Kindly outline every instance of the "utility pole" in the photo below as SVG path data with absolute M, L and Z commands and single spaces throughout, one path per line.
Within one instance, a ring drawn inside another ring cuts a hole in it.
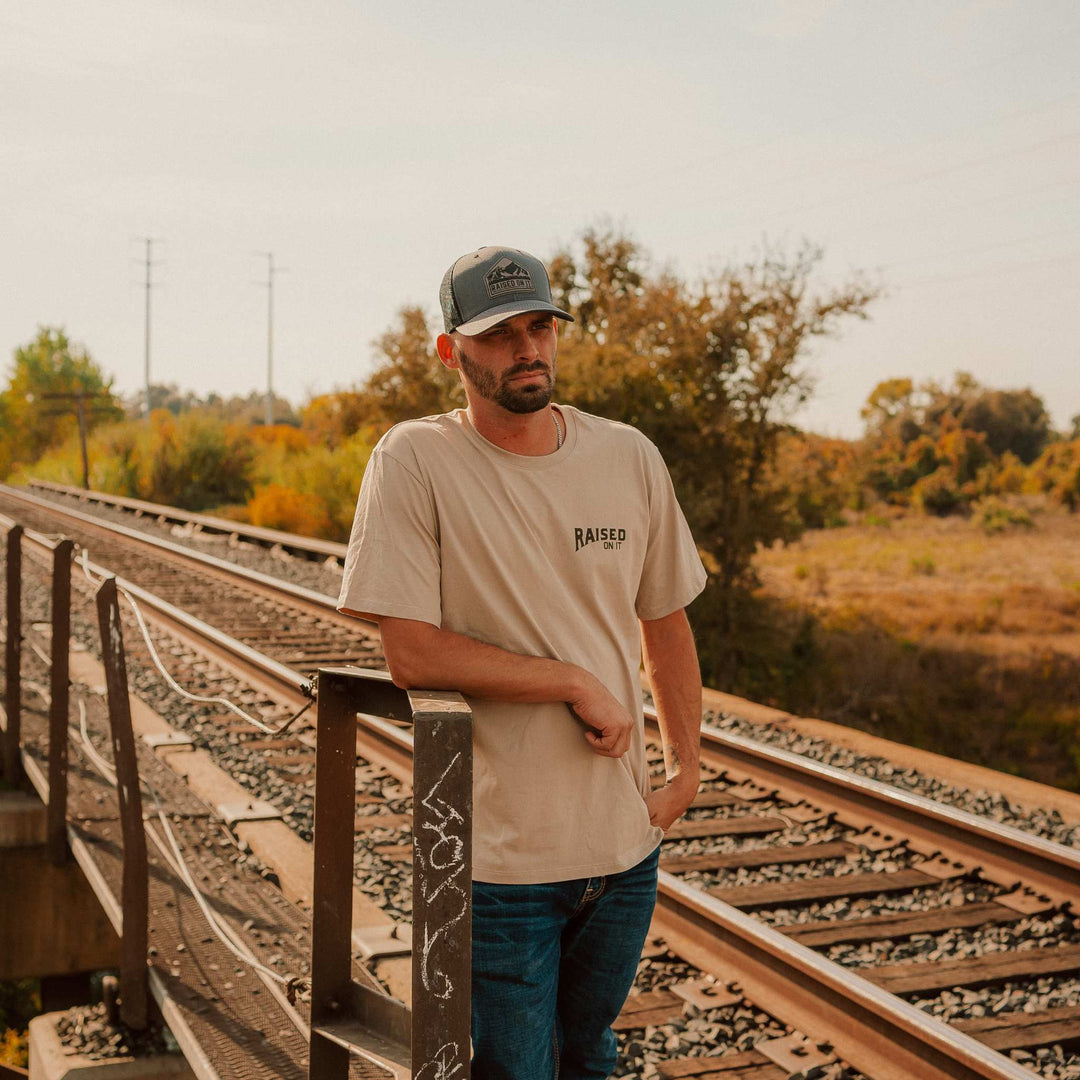
M 268 259 L 268 272 L 265 284 L 268 292 L 267 327 L 267 385 L 265 401 L 265 423 L 268 427 L 273 424 L 273 345 L 274 281 L 275 275 L 281 272 L 285 268 L 275 267 L 273 252 L 260 252 L 256 254 L 264 256 Z
M 152 257 L 152 250 L 155 239 L 151 237 L 141 237 L 146 249 L 145 258 L 145 326 L 144 351 L 145 420 L 149 422 L 151 407 L 151 376 L 150 369 L 151 347 L 151 290 L 153 286 L 152 275 L 152 268 L 154 264 Z

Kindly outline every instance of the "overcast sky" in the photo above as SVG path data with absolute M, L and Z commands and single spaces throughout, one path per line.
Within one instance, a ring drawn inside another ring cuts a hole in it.
M 422 304 L 434 315 L 440 276 L 458 255 L 489 242 L 520 247 L 544 257 L 604 220 L 624 228 L 661 264 L 692 278 L 753 254 L 763 241 L 823 246 L 822 283 L 842 281 L 853 269 L 879 276 L 888 289 L 869 319 L 817 344 L 809 363 L 820 381 L 801 423 L 831 434 L 859 434 L 859 408 L 877 381 L 897 375 L 948 380 L 961 368 L 993 387 L 1033 387 L 1061 427 L 1080 410 L 1080 9 L 1075 0 L 693 0 L 531 4 L 245 0 L 4 0 L 0 10 L 0 351 L 3 362 L 43 324 L 62 325 L 128 393 L 143 384 L 143 236 L 155 237 L 151 378 L 200 392 L 243 393 L 266 384 L 266 250 L 283 269 L 275 286 L 275 390 L 294 402 L 362 379 L 373 363 L 372 344 L 404 303 Z

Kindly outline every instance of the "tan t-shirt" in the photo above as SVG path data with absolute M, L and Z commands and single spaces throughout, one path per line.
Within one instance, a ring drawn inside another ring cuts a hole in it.
M 519 704 L 468 698 L 474 713 L 474 879 L 493 883 L 532 883 L 613 874 L 635 865 L 659 843 L 663 831 L 650 824 L 643 796 L 650 790 L 643 743 L 639 619 L 657 619 L 687 605 L 704 588 L 705 574 L 661 457 L 651 442 L 631 427 L 559 405 L 567 429 L 562 449 L 547 456 L 520 456 L 493 446 L 473 429 L 464 410 L 398 424 L 378 443 L 363 477 L 338 606 L 345 611 L 420 620 L 514 652 L 573 662 L 594 673 L 638 720 L 629 751 L 618 760 L 593 753 L 581 725 L 564 703 Z

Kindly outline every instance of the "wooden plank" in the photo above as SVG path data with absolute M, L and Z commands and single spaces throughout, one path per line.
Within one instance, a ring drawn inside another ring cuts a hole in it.
M 355 830 L 360 831 L 366 831 L 378 829 L 387 829 L 398 830 L 412 827 L 413 817 L 411 813 L 380 813 L 355 817 Z
M 666 990 L 653 991 L 631 994 L 612 1026 L 613 1031 L 627 1031 L 671 1022 L 681 1016 L 684 1004 L 683 1000 Z
M 676 873 L 692 870 L 710 870 L 792 864 L 843 857 L 858 851 L 858 846 L 844 841 L 826 843 L 770 847 L 734 852 L 679 856 L 662 856 L 660 866 L 664 869 Z
M 991 902 L 944 907 L 926 911 L 905 911 L 856 919 L 824 920 L 779 928 L 785 935 L 809 947 L 820 947 L 835 944 L 902 938 L 921 933 L 935 933 L 943 930 L 1006 923 L 1018 921 L 1024 916 Z
M 683 1000 L 667 989 L 631 993 L 628 997 L 621 1012 L 627 1014 L 652 1010 L 659 1008 L 673 1006 L 681 1009 L 683 1005 Z
M 757 885 L 714 888 L 708 890 L 710 894 L 737 908 L 748 909 L 844 897 L 903 892 L 917 887 L 940 884 L 936 879 L 917 870 L 910 869 L 891 872 L 853 874 Z
M 1030 1049 L 1057 1043 L 1066 1044 L 1080 1042 L 1080 1005 L 1055 1008 L 1032 1014 L 1017 1011 L 953 1022 L 953 1026 L 995 1050 Z
M 752 815 L 727 818 L 701 819 L 676 821 L 663 836 L 665 841 L 681 839 L 734 835 L 761 835 L 786 829 L 789 823 L 783 818 Z
M 659 1062 L 657 1067 L 659 1075 L 664 1080 L 736 1080 L 787 1080 L 788 1074 L 772 1063 L 755 1049 L 730 1055 L 686 1058 Z
M 878 966 L 859 970 L 859 974 L 890 992 L 899 994 L 947 989 L 959 986 L 974 987 L 1013 979 L 1074 972 L 1080 967 L 1080 945 L 1048 948 L 1034 948 L 1012 953 L 995 953 L 969 959 L 936 961 Z

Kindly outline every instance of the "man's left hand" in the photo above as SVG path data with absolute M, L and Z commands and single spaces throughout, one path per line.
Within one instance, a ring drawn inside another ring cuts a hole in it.
M 674 822 L 685 813 L 697 793 L 698 781 L 696 777 L 676 776 L 662 787 L 654 790 L 645 799 L 650 817 L 650 823 L 667 831 Z

